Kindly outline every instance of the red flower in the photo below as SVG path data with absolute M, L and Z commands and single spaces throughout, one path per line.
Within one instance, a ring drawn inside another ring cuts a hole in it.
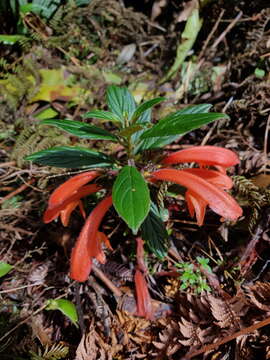
M 137 315 L 144 317 L 149 320 L 153 319 L 153 312 L 151 298 L 148 289 L 147 283 L 145 277 L 147 272 L 147 268 L 144 262 L 143 240 L 141 238 L 137 238 L 137 268 L 135 274 L 135 284 L 137 303 Z
M 214 166 L 224 172 L 227 168 L 235 165 L 239 163 L 239 160 L 236 154 L 230 150 L 215 146 L 197 146 L 175 152 L 165 157 L 162 162 L 166 165 L 172 164 L 176 164 L 186 162 L 195 162 L 203 166 Z
M 226 219 L 235 220 L 242 215 L 242 210 L 235 200 L 222 189 L 232 187 L 226 175 L 211 171 L 212 170 L 196 169 L 177 170 L 175 169 L 161 169 L 150 174 L 156 180 L 161 180 L 173 182 L 183 186 L 187 188 L 187 200 L 190 213 L 193 215 L 195 210 L 199 226 L 202 224 L 204 216 L 205 208 L 208 204 L 212 210 Z
M 112 205 L 112 196 L 108 196 L 101 201 L 92 211 L 88 217 L 72 251 L 71 260 L 71 266 L 70 275 L 72 279 L 82 282 L 87 280 L 88 277 L 91 270 L 92 258 L 96 258 L 100 262 L 104 263 L 106 259 L 103 251 L 101 245 L 101 240 L 108 244 L 106 235 L 99 232 L 98 229 L 101 222 L 105 214 Z
M 55 219 L 61 214 L 61 220 L 64 226 L 67 226 L 71 212 L 78 206 L 80 206 L 81 213 L 85 216 L 80 199 L 92 193 L 99 191 L 101 187 L 95 184 L 83 186 L 84 185 L 99 175 L 101 173 L 97 171 L 90 171 L 83 173 L 79 174 L 71 178 L 59 186 L 51 195 L 49 199 L 48 206 L 44 214 L 43 219 L 45 223 L 48 223 Z
M 150 294 L 149 293 L 145 277 L 139 269 L 137 269 L 135 273 L 135 285 L 136 289 L 137 305 L 137 315 L 143 317 L 150 320 L 153 319 L 153 313 Z

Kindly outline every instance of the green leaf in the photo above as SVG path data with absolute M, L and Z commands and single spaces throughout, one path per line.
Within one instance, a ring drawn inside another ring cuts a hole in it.
M 126 87 L 119 87 L 115 85 L 112 85 L 108 87 L 106 96 L 107 100 L 108 108 L 109 106 L 110 111 L 117 115 L 119 119 L 120 118 L 123 125 L 128 125 L 132 115 L 134 112 L 136 108 L 136 103 L 133 96 Z
M 146 131 L 142 134 L 141 139 L 155 137 L 164 136 L 179 135 L 183 135 L 188 132 L 196 129 L 202 126 L 218 119 L 225 118 L 229 118 L 228 115 L 220 113 L 216 113 L 186 114 L 182 114 L 178 112 L 171 114 L 166 117 L 162 119 L 155 125 L 150 129 Z
M 0 277 L 2 277 L 6 275 L 13 267 L 13 266 L 5 262 L 1 261 L 0 262 Z
M 141 114 L 137 121 L 137 124 L 141 124 L 145 126 L 147 124 L 151 123 L 151 116 L 152 112 L 151 108 Z M 140 130 L 132 135 L 131 140 L 133 144 L 139 143 L 138 142 L 139 140 L 141 135 L 145 130 Z M 146 141 L 148 140 L 144 140 L 142 141 Z M 136 154 L 136 150 L 134 153 Z
M 83 118 L 95 118 L 104 120 L 114 122 L 118 122 L 116 123 L 123 121 L 117 115 L 112 112 L 100 110 L 92 110 L 83 115 Z
M 59 299 L 53 300 L 55 299 L 51 299 L 47 301 L 47 305 L 45 309 L 48 310 L 57 310 L 61 311 L 64 315 L 68 317 L 74 325 L 78 326 L 78 318 L 77 311 L 75 306 L 71 301 L 64 299 Z
M 133 124 L 135 125 L 131 125 L 125 128 L 119 132 L 119 135 L 125 137 L 131 137 L 131 136 L 144 128 L 144 126 L 139 124 Z
M 92 150 L 79 147 L 74 147 L 62 146 L 60 147 L 56 147 L 41 151 L 37 152 L 26 157 L 25 160 L 32 161 L 38 163 L 42 165 L 58 167 L 63 168 L 78 168 L 82 167 L 89 168 L 105 167 L 109 167 L 109 168 L 113 166 L 113 160 L 104 154 Z
M 50 119 L 55 117 L 55 116 L 59 113 L 52 108 L 50 106 L 49 108 L 42 110 L 37 114 L 33 116 L 37 119 L 40 120 Z
M 147 110 L 152 108 L 155 105 L 165 100 L 167 98 L 162 97 L 158 97 L 145 102 L 138 106 L 132 115 L 131 121 L 134 122 L 136 122 L 139 117 Z
M 262 79 L 265 75 L 265 70 L 258 68 L 256 68 L 254 72 L 255 76 L 258 78 Z
M 8 45 L 12 45 L 20 41 L 21 40 L 26 39 L 26 37 L 22 35 L 0 35 L 0 43 L 6 44 Z
M 135 150 L 135 154 L 136 154 L 141 151 L 153 149 L 160 148 L 173 142 L 179 139 L 179 135 L 175 135 L 171 136 L 163 136 L 144 139 L 143 139 L 136 145 Z M 208 113 L 212 105 L 210 104 L 198 104 L 200 105 L 195 105 L 187 107 L 178 111 L 177 113 L 180 114 L 187 114 Z M 136 138 L 134 142 L 138 141 L 139 138 L 138 133 L 140 135 L 144 132 L 142 131 L 140 132 L 135 134 Z M 151 120 L 151 112 L 150 114 L 150 118 L 149 123 Z M 145 111 L 145 113 L 143 115 L 147 113 Z M 138 121 L 139 122 L 140 118 Z
M 163 83 L 172 77 L 174 77 L 177 73 L 182 64 L 188 55 L 188 54 L 196 40 L 202 25 L 202 20 L 199 16 L 199 10 L 196 6 L 192 11 L 187 20 L 184 30 L 181 35 L 181 40 L 178 46 L 175 60 L 172 66 L 168 72 L 159 83 Z
M 149 211 L 150 207 L 150 199 L 149 190 L 147 185 L 142 175 L 135 167 L 131 166 L 125 166 L 120 172 L 115 181 L 113 187 L 112 195 L 113 201 L 114 206 L 120 217 L 122 217 L 127 224 L 132 229 L 133 233 L 136 233 L 139 227 L 146 217 Z
M 32 3 L 22 4 L 20 7 L 20 12 L 24 14 L 27 14 L 28 12 L 32 12 L 36 14 L 41 15 L 47 19 L 49 19 L 61 4 L 61 0 L 33 0 Z
M 141 224 L 142 237 L 146 242 L 152 252 L 160 259 L 164 258 L 167 254 L 167 244 L 168 234 L 163 222 L 162 217 L 157 206 L 152 202 L 150 210 L 148 215 L 142 225 Z
M 117 137 L 103 129 L 95 126 L 93 125 L 87 124 L 79 121 L 67 120 L 48 119 L 48 120 L 41 121 L 41 124 L 49 125 L 53 125 L 65 131 L 81 138 L 94 139 L 107 140 L 114 141 L 118 141 Z

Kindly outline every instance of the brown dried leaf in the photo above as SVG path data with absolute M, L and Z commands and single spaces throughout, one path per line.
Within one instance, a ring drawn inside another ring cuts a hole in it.
M 116 337 L 114 336 L 104 342 L 101 336 L 94 328 L 94 322 L 92 322 L 89 332 L 83 336 L 76 351 L 76 356 L 75 360 L 112 360 L 115 356 L 117 354 L 122 350 L 123 346 L 117 343 Z
M 154 21 L 162 12 L 162 8 L 164 8 L 167 4 L 167 0 L 158 0 L 160 1 L 155 1 L 152 8 L 151 15 L 151 20 Z
M 93 327 L 89 332 L 88 334 L 83 335 L 83 336 L 80 342 L 76 351 L 76 356 L 75 360 L 96 360 L 97 358 L 98 351 L 98 347 L 96 343 L 95 333 L 93 329 Z M 101 355 L 100 360 L 105 360 L 104 354 L 99 354 Z
M 178 340 L 179 334 L 179 328 L 177 323 L 171 319 L 162 319 L 158 322 L 160 326 L 164 327 L 158 335 L 158 337 L 160 341 L 153 341 L 152 344 L 158 349 L 168 356 L 171 356 L 177 352 L 181 347 L 181 345 Z
M 188 339 L 184 340 L 179 340 L 180 343 L 185 346 L 193 346 L 202 345 L 213 340 L 215 334 L 213 334 L 213 329 L 212 327 L 208 327 L 203 329 L 199 326 L 191 322 L 190 322 L 183 318 L 181 318 L 181 322 L 178 323 L 180 330 L 181 334 L 186 338 Z
M 30 273 L 28 279 L 29 282 L 36 284 L 45 284 L 45 279 L 48 273 L 49 265 L 48 263 L 45 263 L 38 266 L 32 271 Z
M 30 326 L 31 324 L 33 335 L 33 337 L 37 337 L 42 345 L 49 345 L 53 342 L 51 341 L 53 329 L 52 328 L 48 328 L 44 326 L 44 317 L 41 313 L 34 316 L 32 316 Z
M 241 306 L 242 300 L 234 298 L 228 301 L 221 298 L 216 297 L 211 294 L 208 294 L 208 300 L 210 304 L 212 314 L 217 321 L 216 323 L 219 327 L 224 328 L 230 328 L 235 329 L 240 328 L 239 317 L 239 313 L 238 311 Z M 234 311 L 236 307 L 237 311 Z
M 192 11 L 197 7 L 198 7 L 198 1 L 196 0 L 192 0 L 184 4 L 184 8 L 179 15 L 176 20 L 176 22 L 180 22 L 185 21 L 188 19 L 191 14 Z
M 248 286 L 244 286 L 245 291 L 249 298 L 250 302 L 260 309 L 265 311 L 269 311 L 270 309 L 270 283 L 268 282 L 261 282 L 257 281 L 256 283 Z
M 130 341 L 140 345 L 150 343 L 152 339 L 152 335 L 150 331 L 150 326 L 151 322 L 143 318 L 136 317 L 132 316 L 127 313 L 117 310 L 116 324 L 116 331 L 123 333 L 123 344 L 125 345 L 129 343 Z

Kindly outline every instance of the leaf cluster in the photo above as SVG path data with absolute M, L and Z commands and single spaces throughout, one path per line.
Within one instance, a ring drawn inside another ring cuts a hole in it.
M 213 121 L 227 116 L 220 113 L 208 113 L 211 105 L 207 104 L 191 106 L 170 114 L 154 123 L 152 121 L 152 107 L 161 103 L 166 98 L 158 97 L 137 105 L 133 96 L 127 88 L 113 85 L 108 87 L 106 95 L 108 110 L 92 110 L 83 115 L 84 121 L 78 121 L 66 119 L 50 119 L 41 121 L 40 125 L 52 125 L 74 136 L 85 139 L 117 142 L 124 147 L 127 155 L 120 159 L 95 150 L 76 146 L 62 146 L 40 151 L 26 157 L 26 160 L 33 161 L 43 165 L 74 169 L 105 168 L 113 170 L 118 173 L 112 188 L 113 205 L 121 218 L 125 221 L 135 235 L 140 227 L 150 249 L 156 249 L 156 256 L 163 257 L 165 253 L 165 244 L 167 237 L 167 232 L 163 225 L 162 212 L 151 200 L 150 190 L 145 180 L 145 169 L 149 160 L 143 160 L 142 153 L 147 150 L 157 149 L 169 144 L 188 132 L 198 128 Z M 112 132 L 103 127 L 89 124 L 84 119 L 100 119 L 104 123 L 109 122 L 114 129 Z
M 188 288 L 190 288 L 198 294 L 205 292 L 210 292 L 211 290 L 210 286 L 208 285 L 205 277 L 202 273 L 199 267 L 200 266 L 205 270 L 212 273 L 212 268 L 208 265 L 209 259 L 201 257 L 196 258 L 197 261 L 196 268 L 193 263 L 186 262 L 180 263 L 175 264 L 179 269 L 180 276 L 179 277 L 182 283 L 179 289 L 185 290 Z

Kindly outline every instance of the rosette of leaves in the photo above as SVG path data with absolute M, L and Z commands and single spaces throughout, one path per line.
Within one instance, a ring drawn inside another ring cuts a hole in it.
M 108 86 L 106 97 L 108 110 L 93 110 L 86 113 L 83 119 L 92 118 L 101 120 L 101 126 L 96 126 L 85 122 L 66 119 L 50 119 L 41 121 L 41 125 L 52 125 L 77 137 L 86 139 L 107 141 L 118 143 L 126 149 L 126 156 L 120 160 L 101 152 L 92 149 L 74 146 L 60 146 L 37 152 L 25 158 L 42 165 L 73 169 L 102 169 L 105 174 L 107 170 L 116 174 L 114 182 L 109 190 L 112 194 L 113 205 L 119 216 L 123 219 L 134 234 L 141 232 L 150 249 L 159 257 L 163 257 L 166 253 L 166 240 L 168 235 L 164 225 L 163 210 L 156 203 L 155 195 L 150 192 L 146 179 L 147 175 L 147 167 L 150 160 L 147 158 L 148 150 L 159 149 L 176 140 L 186 133 L 220 118 L 227 118 L 227 115 L 220 113 L 208 113 L 211 105 L 207 104 L 191 106 L 170 114 L 154 123 L 152 119 L 152 107 L 161 103 L 166 98 L 158 97 L 137 105 L 133 96 L 126 87 Z M 110 122 L 114 126 L 114 131 L 108 131 L 102 126 L 105 122 Z

